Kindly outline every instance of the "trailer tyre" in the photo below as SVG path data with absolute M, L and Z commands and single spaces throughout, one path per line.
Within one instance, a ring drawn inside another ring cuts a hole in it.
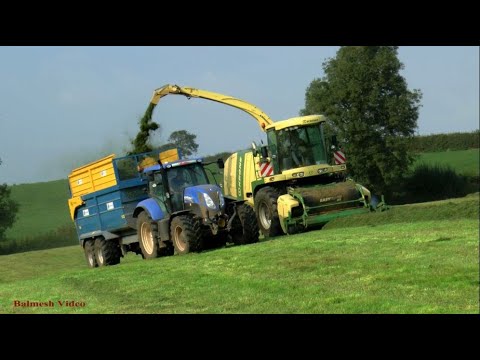
M 119 245 L 115 240 L 111 241 L 106 240 L 103 238 L 97 238 L 95 241 L 95 256 L 98 266 L 102 266 L 115 265 L 120 262 L 121 251 Z
M 279 235 L 283 233 L 282 231 L 278 214 L 277 203 L 278 198 L 280 195 L 277 190 L 271 187 L 265 187 L 258 191 L 254 198 L 256 218 L 260 229 L 266 238 Z
M 256 218 L 255 213 L 251 206 L 247 204 L 243 204 L 237 207 L 237 217 L 234 221 L 232 233 L 232 242 L 237 245 L 241 245 L 254 243 L 258 242 L 259 238 L 259 229 Z
M 148 213 L 144 211 L 139 214 L 137 221 L 137 231 L 138 239 L 141 251 L 144 259 L 151 259 L 159 257 L 159 249 L 157 239 L 158 229 L 158 225 L 154 222 L 152 220 Z
M 98 265 L 95 255 L 95 244 L 94 240 L 86 240 L 84 246 L 84 251 L 87 264 L 90 268 L 94 268 L 99 266 Z
M 185 215 L 181 215 L 172 219 L 171 226 L 171 237 L 176 254 L 183 255 L 191 252 L 202 251 L 202 232 L 198 221 L 191 216 Z

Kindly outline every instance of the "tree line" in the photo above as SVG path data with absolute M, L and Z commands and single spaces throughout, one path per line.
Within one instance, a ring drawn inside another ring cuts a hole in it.
M 480 148 L 479 144 L 480 136 L 480 130 L 476 130 L 471 132 L 460 132 L 441 134 L 436 134 L 417 136 L 413 137 L 409 144 L 409 147 L 411 151 L 416 153 L 446 151 L 452 151 L 474 149 Z

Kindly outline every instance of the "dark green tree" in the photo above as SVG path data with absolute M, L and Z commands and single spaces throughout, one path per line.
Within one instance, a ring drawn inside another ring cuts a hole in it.
M 408 147 L 408 141 L 413 135 L 416 128 L 422 94 L 420 90 L 409 90 L 405 79 L 399 72 L 405 67 L 398 59 L 397 46 L 363 46 L 361 47 L 341 47 L 334 58 L 330 58 L 323 63 L 324 77 L 312 80 L 306 91 L 305 108 L 301 110 L 301 115 L 324 114 L 328 119 L 327 131 L 337 134 L 339 140 L 345 150 L 349 172 L 356 180 L 369 186 L 377 193 L 391 194 L 407 172 L 413 159 Z
M 19 207 L 17 203 L 11 197 L 11 191 L 7 184 L 2 184 L 4 185 L 0 185 L 0 241 L 5 240 L 5 233 L 8 228 L 12 227 L 16 219 L 16 215 Z M 0 166 L 2 162 L 0 158 Z
M 181 149 L 183 155 L 187 157 L 197 152 L 199 146 L 195 140 L 197 135 L 192 134 L 185 130 L 181 130 L 172 132 L 168 139 L 168 143 L 173 144 L 177 147 Z

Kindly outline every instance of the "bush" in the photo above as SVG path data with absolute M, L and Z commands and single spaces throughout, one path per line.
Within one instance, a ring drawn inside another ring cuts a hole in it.
M 458 197 L 462 197 L 472 191 L 472 185 L 465 176 L 457 174 L 452 168 L 436 164 L 432 165 L 426 164 L 419 164 L 414 170 L 412 174 L 406 178 L 403 188 L 404 192 L 403 196 L 404 198 L 402 202 L 413 203 L 440 200 Z
M 480 136 L 480 130 L 476 130 L 472 132 L 457 133 L 439 134 L 435 134 L 423 136 L 416 136 L 411 140 L 410 147 L 412 151 L 417 153 L 424 152 L 453 151 L 458 150 L 466 150 L 474 148 L 479 148 Z
M 66 224 L 52 231 L 34 236 L 25 237 L 21 239 L 15 239 L 7 240 L 1 243 L 0 244 L 0 255 L 4 255 L 9 254 L 30 251 L 69 246 L 78 244 L 78 239 L 75 228 L 72 224 Z

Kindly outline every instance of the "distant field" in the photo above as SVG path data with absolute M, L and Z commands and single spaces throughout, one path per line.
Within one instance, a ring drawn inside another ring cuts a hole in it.
M 251 245 L 227 248 L 201 253 L 144 261 L 138 256 L 130 254 L 117 266 L 89 270 L 84 263 L 83 254 L 79 246 L 0 256 L 0 313 L 296 313 L 478 313 L 479 274 L 478 269 L 479 208 L 478 193 L 461 199 L 394 207 L 389 212 L 352 217 L 350 227 L 343 229 L 344 224 L 333 222 L 322 230 L 291 236 L 285 236 Z M 85 302 L 84 307 L 16 308 L 12 306 L 14 300 L 46 301 L 71 300 Z
M 455 169 L 457 173 L 469 176 L 479 176 L 479 171 L 480 161 L 479 157 L 480 151 L 479 149 L 469 149 L 471 150 L 451 151 L 424 153 L 420 154 L 414 165 L 422 163 L 447 165 Z
M 67 201 L 68 197 L 68 181 L 63 179 L 54 181 L 38 183 L 16 185 L 12 186 L 12 198 L 19 202 L 20 208 L 17 218 L 18 219 L 13 228 L 7 231 L 7 238 L 18 239 L 27 236 L 32 236 L 53 230 L 64 224 L 71 223 Z

